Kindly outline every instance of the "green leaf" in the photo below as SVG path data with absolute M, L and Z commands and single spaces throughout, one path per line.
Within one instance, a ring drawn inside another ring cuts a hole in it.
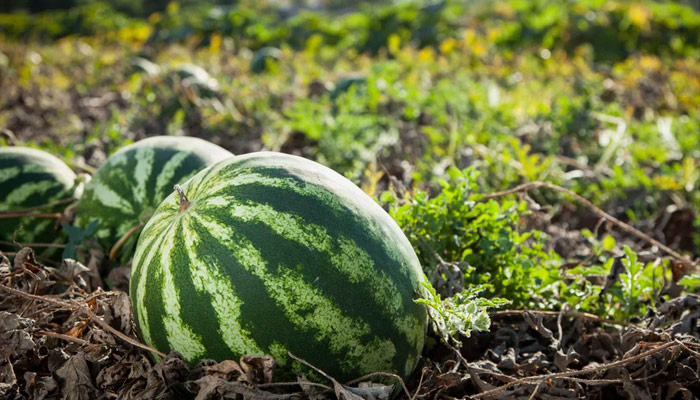
M 380 196 L 380 202 L 383 203 L 393 203 L 396 199 L 396 198 L 393 192 L 389 191 L 384 191 Z
M 95 234 L 99 225 L 100 221 L 100 219 L 93 219 L 88 225 L 85 229 L 83 233 L 83 238 L 87 238 L 90 237 Z
M 594 265 L 592 266 L 578 266 L 569 270 L 568 269 L 568 273 L 572 275 L 593 276 L 606 276 L 609 272 L 609 268 L 607 269 L 600 265 Z
M 686 287 L 690 291 L 695 292 L 700 289 L 700 274 L 695 274 L 691 275 L 687 275 L 682 278 L 678 281 L 678 284 Z
M 68 234 L 70 239 L 73 240 L 78 240 L 83 237 L 82 236 L 82 230 L 78 227 L 70 225 L 65 222 L 61 221 L 60 224 L 67 233 Z
M 602 244 L 603 248 L 608 251 L 612 251 L 615 247 L 616 242 L 614 238 L 610 235 L 605 235 L 604 240 L 603 238 Z
M 487 312 L 487 308 L 500 306 L 506 304 L 510 304 L 509 300 L 499 298 L 491 299 L 480 298 L 475 296 L 485 288 L 481 286 L 469 288 L 448 299 L 441 299 L 431 284 L 427 282 L 427 277 L 426 281 L 421 283 L 427 291 L 428 296 L 414 300 L 414 302 L 427 305 L 433 328 L 438 335 L 447 343 L 461 344 L 457 337 L 460 333 L 468 338 L 474 330 L 483 331 L 490 327 L 490 319 Z

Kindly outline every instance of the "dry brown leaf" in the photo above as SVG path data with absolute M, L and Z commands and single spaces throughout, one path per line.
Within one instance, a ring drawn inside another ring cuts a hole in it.
M 262 356 L 246 355 L 241 358 L 240 363 L 241 367 L 245 370 L 248 382 L 253 383 L 270 383 L 273 379 L 273 372 L 276 364 L 274 358 L 268 355 Z
M 79 262 L 72 259 L 63 259 L 59 268 L 54 272 L 58 282 L 67 285 L 75 284 L 80 288 L 84 290 L 91 291 L 96 288 L 88 287 L 86 278 L 88 277 L 89 269 Z
M 277 400 L 292 400 L 301 399 L 300 395 L 296 393 L 288 394 L 279 394 L 261 390 L 239 381 L 229 381 L 218 378 L 213 375 L 208 375 L 187 384 L 188 390 L 197 394 L 195 400 L 242 399 Z
M 38 374 L 34 372 L 26 372 L 24 375 L 25 386 L 24 391 L 34 400 L 42 400 L 46 398 L 55 391 L 59 387 L 56 381 L 51 375 L 42 376 L 38 376 Z
M 88 400 L 97 398 L 97 393 L 93 385 L 93 381 L 84 355 L 81 351 L 67 360 L 56 372 L 56 376 L 60 379 L 61 389 L 63 394 L 62 398 L 66 400 Z

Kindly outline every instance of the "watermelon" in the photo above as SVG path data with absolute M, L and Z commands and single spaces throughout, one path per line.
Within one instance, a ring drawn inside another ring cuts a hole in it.
M 58 158 L 44 151 L 23 147 L 1 147 L 0 152 L 0 212 L 17 211 L 44 205 L 71 198 L 74 194 L 76 176 L 70 168 Z M 66 237 L 61 235 L 60 227 L 57 227 L 56 219 L 22 217 L 24 218 L 0 218 L 0 240 L 8 242 L 29 243 L 59 243 Z M 50 207 L 38 209 L 35 212 L 50 213 L 61 212 L 68 204 L 61 204 Z M 18 245 L 0 244 L 1 251 L 18 251 Z M 41 255 L 48 256 L 60 253 L 55 249 L 48 249 Z
M 339 96 L 344 93 L 348 92 L 352 86 L 363 87 L 367 86 L 367 77 L 360 75 L 346 77 L 338 81 L 330 93 L 330 99 L 335 100 Z
M 272 47 L 265 47 L 256 51 L 254 54 L 250 64 L 250 71 L 256 74 L 262 73 L 267 71 L 270 65 L 279 61 L 282 56 L 282 53 L 280 49 Z
M 172 71 L 173 74 L 178 77 L 178 80 L 183 87 L 191 90 L 198 95 L 199 98 L 206 99 L 215 97 L 219 90 L 219 84 L 217 80 L 209 75 L 208 72 L 201 67 L 193 64 L 184 64 L 179 66 Z
M 181 186 L 182 198 L 175 191 L 162 202 L 140 236 L 132 264 L 130 294 L 135 317 L 144 341 L 162 352 L 177 350 L 191 364 L 204 359 L 237 359 L 245 354 L 271 354 L 278 362 L 278 373 L 288 377 L 304 369 L 288 357 L 289 351 L 343 381 L 376 371 L 392 372 L 405 378 L 414 370 L 424 343 L 428 321 L 426 307 L 413 301 L 424 289 L 419 283 L 426 281 L 416 255 L 400 228 L 380 206 L 346 178 L 324 166 L 299 157 L 272 152 L 258 152 L 234 157 L 208 167 Z
M 230 152 L 214 144 L 201 139 L 189 137 L 155 136 L 137 142 L 121 149 L 107 159 L 86 185 L 84 193 L 77 206 L 75 225 L 85 229 L 90 222 L 96 219 L 100 220 L 96 234 L 97 240 L 109 252 L 120 239 L 126 235 L 126 239 L 113 256 L 124 263 L 130 258 L 139 232 L 156 207 L 172 190 L 174 184 L 185 181 L 207 166 L 223 159 L 233 156 Z

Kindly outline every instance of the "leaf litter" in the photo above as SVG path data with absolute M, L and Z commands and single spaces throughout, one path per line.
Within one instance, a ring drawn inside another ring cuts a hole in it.
M 417 369 L 410 381 L 387 387 L 387 376 L 372 375 L 344 384 L 310 365 L 324 380 L 313 382 L 301 374 L 295 383 L 275 381 L 273 357 L 246 355 L 239 360 L 205 361 L 190 367 L 176 351 L 154 363 L 147 347 L 139 341 L 126 292 L 116 289 L 104 291 L 96 261 L 84 265 L 72 259 L 65 259 L 57 269 L 38 263 L 31 249 L 25 248 L 17 252 L 12 264 L 3 254 L 0 258 L 0 399 L 197 399 L 376 399 L 405 398 L 530 399 L 694 399 L 700 391 L 700 296 L 688 295 L 670 300 L 645 317 L 646 327 L 615 323 L 591 315 L 572 312 L 498 311 L 491 313 L 492 324 L 490 332 L 475 332 L 468 338 L 461 338 L 463 345 L 460 350 L 432 335 Z M 121 279 L 119 288 L 126 288 Z

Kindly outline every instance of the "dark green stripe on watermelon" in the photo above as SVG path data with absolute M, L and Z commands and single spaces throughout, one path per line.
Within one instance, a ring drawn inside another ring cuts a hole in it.
M 49 187 L 40 191 L 33 191 L 29 196 L 25 197 L 21 204 L 23 209 L 50 203 L 49 199 L 61 199 L 59 195 L 67 195 L 68 190 L 64 184 L 55 180 L 55 175 L 50 173 L 22 173 L 21 175 L 4 182 L 0 183 L 3 196 L 2 201 L 12 197 L 14 193 L 22 190 L 22 186 L 31 182 L 48 182 L 52 183 Z M 0 170 L 4 167 L 0 163 Z

